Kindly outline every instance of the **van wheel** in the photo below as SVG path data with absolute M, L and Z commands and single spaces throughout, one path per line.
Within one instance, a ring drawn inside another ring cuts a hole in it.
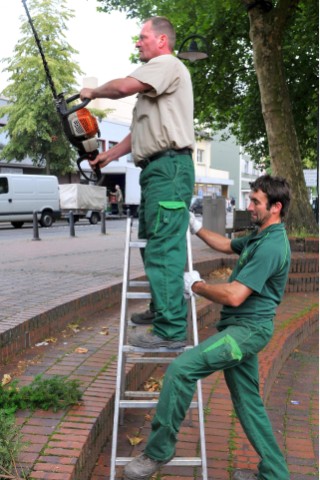
M 53 223 L 53 216 L 51 212 L 49 211 L 46 211 L 42 212 L 40 220 L 40 225 L 43 227 L 51 227 Z
M 15 221 L 11 222 L 11 223 L 14 228 L 21 228 L 23 226 L 24 222 L 18 221 Z
M 95 213 L 97 212 L 93 213 L 92 213 L 90 218 L 89 220 L 90 224 L 94 224 L 94 225 L 98 223 L 100 221 L 100 217 L 99 213 Z

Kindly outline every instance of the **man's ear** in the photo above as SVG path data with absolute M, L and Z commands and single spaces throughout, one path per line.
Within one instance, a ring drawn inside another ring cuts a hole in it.
M 159 39 L 159 46 L 163 47 L 163 46 L 167 44 L 167 35 L 163 34 L 162 34 L 158 37 Z
M 272 205 L 272 206 L 274 213 L 278 214 L 279 216 L 282 209 L 282 204 L 281 202 L 277 202 Z

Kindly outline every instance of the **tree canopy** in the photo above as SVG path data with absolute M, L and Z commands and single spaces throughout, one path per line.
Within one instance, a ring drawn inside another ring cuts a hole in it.
M 161 0 L 99 0 L 99 10 L 110 12 L 115 9 L 126 12 L 129 18 L 138 18 L 142 21 L 152 15 L 163 15 L 168 17 L 176 27 L 177 37 L 177 48 L 189 34 L 200 34 L 206 38 L 209 51 L 209 59 L 187 64 L 192 74 L 195 95 L 195 116 L 202 125 L 218 130 L 228 127 L 255 161 L 259 162 L 269 156 L 266 130 L 262 114 L 259 88 L 253 62 L 252 45 L 249 36 L 249 22 L 246 6 L 243 1 L 225 0 L 194 0 L 193 2 Z M 314 0 L 301 0 L 297 8 L 293 6 L 289 23 L 283 34 L 283 59 L 297 133 L 303 161 L 306 166 L 315 166 L 317 154 L 318 79 L 318 2 Z
M 9 103 L 0 109 L 0 116 L 7 115 L 8 120 L 6 125 L 2 128 L 9 135 L 10 141 L 1 151 L 1 158 L 9 161 L 14 159 L 21 161 L 28 155 L 35 165 L 45 165 L 48 173 L 64 173 L 74 170 L 74 164 L 75 152 L 63 133 L 61 122 L 56 110 L 52 93 L 34 37 L 26 16 L 24 16 L 21 31 L 22 35 L 15 47 L 13 58 L 3 59 L 8 65 L 5 70 L 10 73 L 9 84 L 1 93 L 8 98 Z M 73 17 L 73 12 L 65 7 L 65 0 L 29 0 L 28 5 L 32 19 L 43 49 L 55 87 L 58 93 L 63 92 L 67 96 L 77 91 L 76 82 L 76 75 L 82 73 L 78 65 L 70 57 L 78 52 L 65 41 L 65 33 L 68 20 Z
M 153 15 L 163 15 L 168 17 L 176 27 L 178 43 L 189 34 L 199 34 L 207 39 L 210 55 L 209 59 L 190 64 L 195 94 L 195 116 L 202 126 L 210 127 L 214 130 L 228 128 L 256 162 L 267 166 L 269 160 L 272 173 L 288 178 L 291 188 L 292 199 L 287 224 L 288 231 L 301 230 L 318 232 L 316 221 L 311 209 L 303 173 L 303 165 L 314 166 L 317 160 L 317 138 L 318 92 L 317 69 L 318 37 L 318 8 L 315 0 L 200 0 L 192 2 L 160 0 L 98 0 L 101 5 L 100 9 L 106 11 L 114 9 L 125 10 L 128 16 L 143 20 Z

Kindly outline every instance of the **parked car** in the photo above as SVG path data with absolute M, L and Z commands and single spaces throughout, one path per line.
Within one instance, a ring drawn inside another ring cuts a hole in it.
M 195 214 L 199 214 L 202 215 L 203 213 L 203 197 L 193 197 L 191 201 L 191 202 L 189 210 Z

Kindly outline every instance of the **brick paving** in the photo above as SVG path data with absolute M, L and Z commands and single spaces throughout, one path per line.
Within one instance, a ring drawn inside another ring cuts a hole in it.
M 98 455 L 105 442 L 105 435 L 101 434 L 101 430 L 112 431 L 112 403 L 116 372 L 116 359 L 118 335 L 119 308 L 113 307 L 104 315 L 98 314 L 79 322 L 79 331 L 75 333 L 69 328 L 57 335 L 55 343 L 30 349 L 23 355 L 0 369 L 0 376 L 4 373 L 15 373 L 21 384 L 29 383 L 36 374 L 42 373 L 46 375 L 61 374 L 81 380 L 84 395 L 82 403 L 68 410 L 55 413 L 38 410 L 34 412 L 19 411 L 17 420 L 25 437 L 30 443 L 21 459 L 26 470 L 31 469 L 30 479 L 71 480 L 91 479 L 100 480 L 108 478 L 109 454 L 110 443 L 99 458 L 92 474 L 95 458 L 89 461 L 90 453 Z M 203 385 L 203 392 L 206 409 L 206 432 L 209 479 L 229 480 L 229 469 L 233 467 L 254 467 L 258 459 L 248 444 L 233 416 L 231 403 L 221 373 L 207 378 Z M 263 387 L 265 377 L 269 376 L 273 367 L 272 362 L 285 349 L 280 338 L 290 338 L 282 327 L 291 319 L 288 329 L 299 333 L 299 327 L 317 314 L 317 294 L 287 294 L 278 312 L 275 336 L 260 358 Z M 311 475 L 315 476 L 317 461 L 316 450 L 317 421 L 316 412 L 317 399 L 316 394 L 317 362 L 309 362 L 310 374 L 314 381 L 313 389 L 307 390 L 306 398 L 313 410 L 300 426 L 299 440 L 286 444 L 288 458 L 296 458 L 300 440 L 313 438 L 314 449 L 310 452 L 312 465 L 308 464 L 307 475 L 303 476 L 306 466 L 302 461 L 296 465 L 302 470 L 293 480 L 307 480 Z M 130 455 L 130 447 L 126 435 L 141 431 L 146 438 L 150 423 L 145 421 L 140 410 L 126 417 L 126 425 L 120 432 L 120 455 Z M 186 424 L 180 434 L 181 441 L 177 454 L 194 456 L 197 444 L 197 421 L 192 428 Z M 172 478 L 201 478 L 198 473 L 179 467 Z M 207 318 L 200 330 L 200 339 L 213 333 L 212 318 Z M 288 425 L 288 415 L 275 410 L 280 426 L 276 422 L 275 429 L 282 431 L 285 417 Z M 276 397 L 282 409 L 289 403 L 288 392 Z M 198 312 L 206 311 L 207 302 L 199 298 Z M 318 338 L 314 332 L 311 336 L 307 331 L 299 337 L 314 340 Z M 136 374 L 136 383 L 142 383 L 145 378 L 145 373 L 140 377 Z M 75 353 L 78 347 L 86 348 L 88 352 L 81 354 Z M 293 390 L 291 399 L 301 402 Z M 304 351 L 298 346 L 295 353 Z M 312 351 L 315 358 L 318 351 Z M 164 468 L 165 478 L 169 477 Z M 306 378 L 301 370 L 301 377 Z
M 21 327 L 31 326 L 30 317 L 38 327 L 40 340 L 48 340 L 47 345 L 35 346 L 36 333 L 30 336 L 23 354 L 8 358 L 8 349 L 4 360 L 0 365 L 0 379 L 5 372 L 18 378 L 21 384 L 27 384 L 39 373 L 47 375 L 61 374 L 80 380 L 84 394 L 82 403 L 66 411 L 52 412 L 18 412 L 17 420 L 26 439 L 30 442 L 21 459 L 22 465 L 30 474 L 30 479 L 51 480 L 100 480 L 108 478 L 109 444 L 104 445 L 112 429 L 112 405 L 116 372 L 119 314 L 118 297 L 121 284 L 124 240 L 123 232 L 111 232 L 107 236 L 68 238 L 25 243 L 21 256 L 21 242 L 1 243 L 2 251 L 2 272 L 6 280 L 0 317 L 0 346 Z M 317 271 L 311 256 L 300 253 L 293 262 L 295 275 L 276 317 L 276 332 L 273 340 L 261 355 L 260 364 L 263 397 L 269 400 L 269 409 L 279 440 L 287 456 L 293 480 L 306 480 L 317 475 L 317 421 L 317 340 L 316 327 L 318 316 L 318 293 L 314 287 L 316 272 L 311 282 L 302 278 L 305 268 L 302 264 L 310 264 L 307 271 Z M 216 374 L 203 383 L 206 409 L 207 451 L 209 466 L 209 480 L 229 480 L 229 468 L 256 466 L 257 457 L 248 444 L 232 413 L 232 406 L 221 374 Z M 192 238 L 195 263 L 204 276 L 220 266 L 232 266 L 234 259 L 215 255 L 196 238 Z M 200 338 L 209 334 L 219 309 L 203 299 L 198 299 L 198 317 L 200 328 Z M 184 456 L 190 451 L 194 457 L 197 440 L 196 419 L 193 427 L 184 425 L 178 453 Z M 146 438 L 150 423 L 142 421 L 141 410 L 126 416 L 133 430 L 138 427 Z M 134 388 L 145 380 L 152 370 L 128 369 L 128 380 Z M 180 468 L 175 474 L 164 468 L 162 478 L 201 478 L 198 472 Z M 120 455 L 128 455 L 127 426 L 121 430 Z M 132 274 L 137 277 L 143 273 L 140 256 L 132 257 Z M 307 382 L 300 386 L 305 397 L 295 395 L 298 380 Z M 144 309 L 144 304 L 132 302 L 131 310 Z M 291 384 L 288 388 L 280 388 L 282 376 Z M 53 324 L 49 335 L 40 322 Z M 25 285 L 20 294 L 11 288 L 15 285 Z M 76 353 L 77 347 L 86 348 L 86 353 Z M 289 361 L 283 365 L 290 352 L 294 352 Z M 290 364 L 293 357 L 300 366 Z M 303 346 L 307 340 L 313 341 L 312 345 Z M 60 317 L 64 317 L 64 323 L 59 323 Z
M 292 480 L 306 480 L 319 477 L 318 462 L 318 428 L 319 424 L 318 407 L 318 333 L 316 332 L 304 340 L 289 357 L 273 383 L 267 402 L 268 411 L 278 441 L 286 457 Z M 203 381 L 203 391 L 205 414 L 206 445 L 209 480 L 230 480 L 233 468 L 250 468 L 254 470 L 259 460 L 257 455 L 251 447 L 234 415 L 230 398 L 222 373 L 218 372 Z M 125 425 L 119 428 L 119 456 L 135 456 L 142 451 L 150 430 L 151 410 L 147 417 L 138 410 L 126 412 Z M 276 333 L 270 344 L 273 353 L 279 344 L 279 337 L 283 336 L 281 325 L 285 320 L 317 302 L 317 296 L 295 295 L 288 294 L 279 308 L 276 323 Z M 178 436 L 177 456 L 196 456 L 199 443 L 198 422 L 194 418 L 194 426 L 190 427 L 186 419 Z M 157 480 L 182 479 L 187 480 L 202 479 L 201 470 L 188 467 L 175 467 L 173 472 L 173 467 L 163 467 Z M 111 445 L 109 440 L 101 453 L 90 480 L 105 480 L 109 474 Z M 126 435 L 143 437 L 143 441 L 139 446 L 131 447 Z M 269 347 L 260 354 L 260 365 L 262 371 L 268 362 Z M 214 328 L 210 325 L 200 331 L 200 340 L 214 333 Z M 156 378 L 160 378 L 164 371 L 158 370 Z M 120 470 L 118 479 L 122 478 Z

